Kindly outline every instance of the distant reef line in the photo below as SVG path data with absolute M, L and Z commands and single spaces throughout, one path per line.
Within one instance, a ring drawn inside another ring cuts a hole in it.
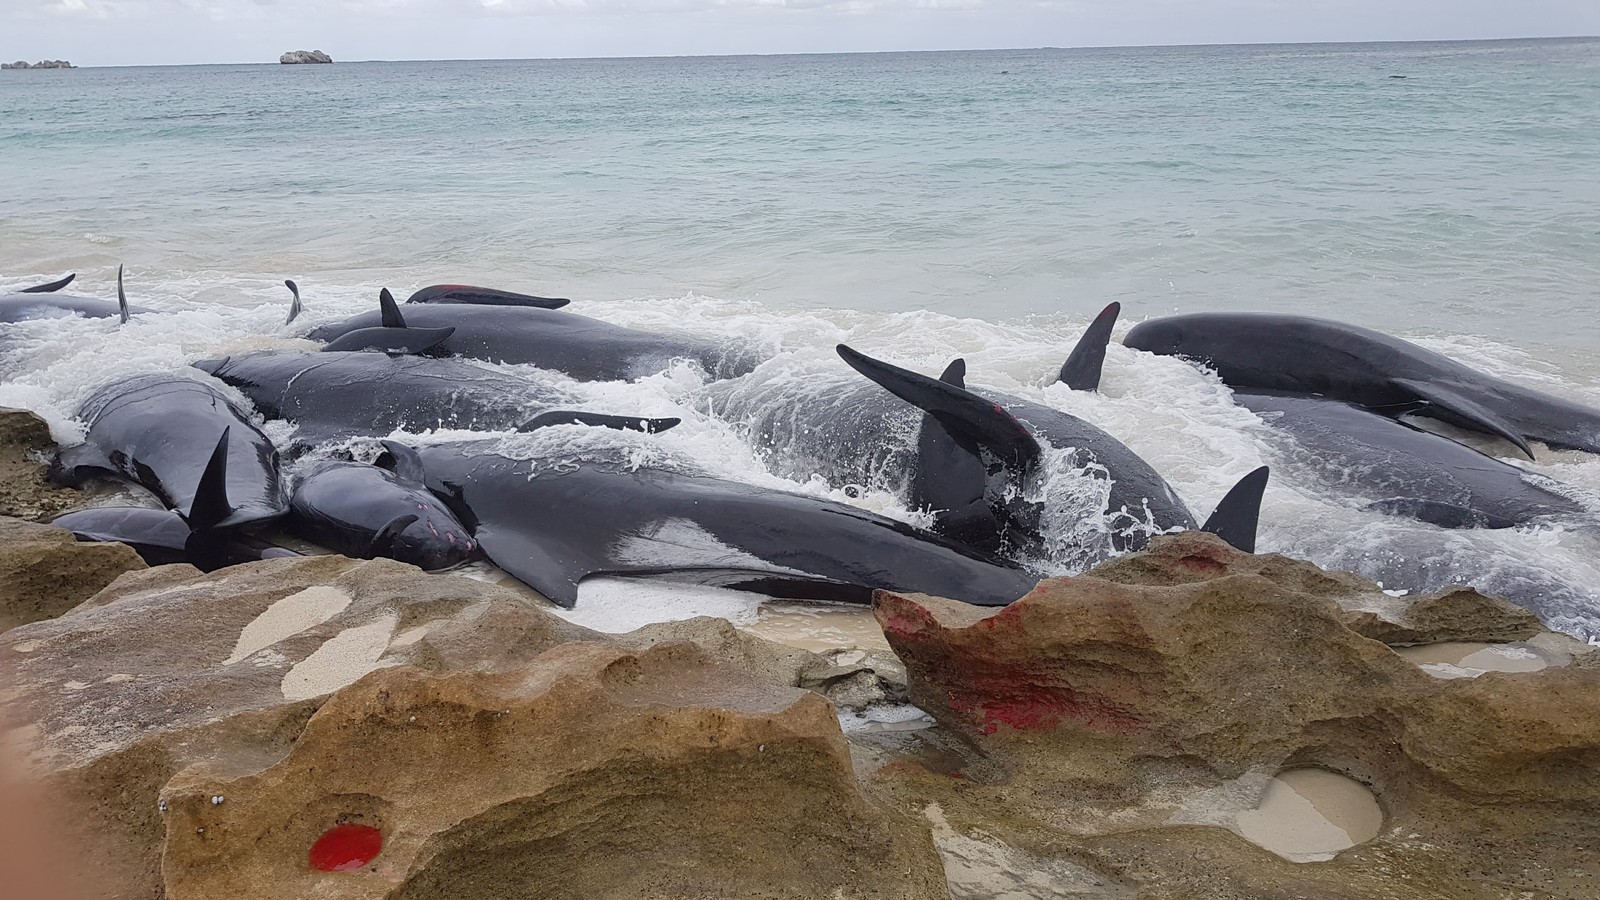
M 20 60 L 12 63 L 0 63 L 0 69 L 67 69 L 76 68 L 67 60 L 44 60 L 31 64 L 25 61 Z

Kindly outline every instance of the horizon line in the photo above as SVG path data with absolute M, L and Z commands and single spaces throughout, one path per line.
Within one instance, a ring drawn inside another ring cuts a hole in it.
M 580 56 L 500 57 L 462 57 L 374 59 L 342 60 L 346 64 L 382 63 L 579 61 L 677 59 L 706 59 L 758 57 L 849 56 L 1033 51 L 1046 50 L 1054 51 L 1184 49 L 1228 47 L 1270 47 L 1359 46 L 1377 44 L 1429 44 L 1504 43 L 1525 41 L 1600 40 L 1600 34 L 1581 35 L 1533 35 L 1486 38 L 1379 39 L 1354 41 L 1261 41 L 1133 44 L 1093 44 L 1066 46 L 934 48 L 907 50 L 792 51 L 778 52 L 706 53 Z M 116 65 L 72 64 L 72 69 L 107 68 L 164 68 L 218 66 L 328 65 L 319 63 L 301 64 L 284 64 L 277 60 L 187 63 L 149 63 Z M 5 71 L 36 71 L 31 65 L 28 70 L 10 69 Z

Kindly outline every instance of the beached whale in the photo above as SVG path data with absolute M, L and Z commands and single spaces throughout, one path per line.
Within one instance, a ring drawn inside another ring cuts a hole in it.
M 542 308 L 555 309 L 567 306 L 570 302 L 568 298 L 553 298 L 517 293 L 498 289 L 456 284 L 426 286 L 418 290 L 407 299 L 408 303 L 464 304 Z
M 1461 444 L 1342 401 L 1286 394 L 1237 391 L 1234 400 L 1295 439 L 1296 449 L 1288 454 L 1294 466 L 1309 471 L 1318 481 L 1336 491 L 1367 500 L 1371 507 L 1448 528 L 1507 528 L 1538 521 L 1571 520 L 1594 515 L 1581 503 L 1555 490 L 1555 482 L 1486 456 Z
M 560 384 L 516 377 L 469 360 L 445 359 L 366 352 L 302 352 L 261 351 L 243 355 L 194 362 L 195 367 L 242 391 L 265 417 L 290 421 L 299 426 L 294 439 L 308 445 L 350 436 L 385 436 L 397 430 L 418 432 L 432 429 L 521 430 L 568 422 L 660 431 L 677 424 L 677 419 L 649 419 L 573 411 L 585 401 Z
M 1202 313 L 1150 320 L 1133 327 L 1124 339 L 1125 346 L 1162 355 L 1184 356 L 1214 368 L 1224 383 L 1235 388 L 1317 395 L 1358 404 L 1392 416 L 1414 413 L 1506 439 L 1532 458 L 1529 439 L 1555 447 L 1600 453 L 1600 410 L 1490 376 L 1406 341 L 1365 328 L 1317 318 L 1261 313 Z
M 412 564 L 428 571 L 445 570 L 469 560 L 476 551 L 476 543 L 455 516 L 418 481 L 406 478 L 400 473 L 363 463 L 330 460 L 314 464 L 297 481 L 290 498 L 291 513 L 284 525 L 296 535 L 347 556 L 358 558 L 387 557 Z
M 145 308 L 128 306 L 123 281 L 123 269 L 119 266 L 117 280 L 118 302 L 112 302 L 95 298 L 57 293 L 74 280 L 75 275 L 69 275 L 55 282 L 24 288 L 9 294 L 0 295 L 0 323 L 11 323 L 39 319 L 72 317 L 97 318 L 118 318 L 125 323 L 132 314 L 148 312 Z
M 296 552 L 276 546 L 222 525 L 234 511 L 226 495 L 229 436 L 231 429 L 224 429 L 195 487 L 193 503 L 187 516 L 171 510 L 136 507 L 104 507 L 75 511 L 58 517 L 51 523 L 71 531 L 80 542 L 118 542 L 131 546 L 149 566 L 186 563 L 207 571 L 248 561 L 297 556 Z
M 560 606 L 573 607 L 581 580 L 594 575 L 650 576 L 804 599 L 868 604 L 875 588 L 925 592 L 982 605 L 1004 605 L 1027 594 L 1038 578 L 1021 568 L 901 523 L 841 503 L 721 479 L 657 446 L 657 439 L 602 429 L 545 429 L 522 437 L 514 452 L 496 440 L 424 446 L 415 450 L 389 442 L 385 444 L 398 467 L 420 472 L 426 483 L 470 528 L 488 558 Z
M 61 451 L 51 468 L 52 479 L 75 487 L 96 473 L 109 473 L 150 489 L 166 506 L 192 520 L 196 518 L 197 487 L 223 434 L 232 435 L 226 445 L 225 492 L 230 512 L 212 523 L 219 528 L 267 521 L 285 515 L 289 508 L 280 485 L 277 453 L 270 440 L 251 423 L 248 416 L 217 388 L 197 378 L 153 375 L 133 378 L 97 389 L 80 408 L 77 417 L 88 425 L 85 443 Z
M 380 309 L 312 330 L 309 338 L 330 343 L 360 329 L 398 328 L 455 329 L 444 340 L 430 344 L 431 355 L 466 357 L 501 363 L 528 364 L 560 372 L 580 381 L 635 380 L 664 370 L 677 358 L 697 363 L 713 378 L 733 377 L 748 372 L 769 355 L 764 349 L 740 338 L 715 341 L 688 335 L 651 332 L 628 328 L 557 310 L 516 306 L 424 303 L 406 307 L 404 314 L 386 289 L 380 297 Z M 393 344 L 393 337 L 371 330 L 374 339 Z M 364 349 L 347 343 L 341 349 Z

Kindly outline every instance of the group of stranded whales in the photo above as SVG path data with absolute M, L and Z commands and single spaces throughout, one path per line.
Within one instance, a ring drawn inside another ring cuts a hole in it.
M 51 471 L 66 484 L 106 473 L 148 488 L 169 510 L 88 509 L 58 519 L 83 540 L 122 540 L 155 562 L 189 561 L 206 569 L 290 552 L 252 535 L 267 525 L 347 556 L 390 556 L 434 572 L 482 556 L 561 606 L 573 606 L 583 579 L 602 574 L 680 580 L 801 599 L 867 603 L 875 589 L 927 592 L 990 606 L 1014 602 L 1036 585 L 1049 535 L 1029 483 L 1064 465 L 1104 483 L 1103 523 L 1112 553 L 1136 549 L 1153 535 L 1198 527 L 1196 516 L 1156 470 L 1111 434 L 1066 412 L 966 382 L 966 363 L 956 359 L 936 378 L 839 346 L 840 370 L 797 387 L 760 369 L 776 351 L 752 341 L 641 331 L 566 312 L 567 300 L 461 285 L 421 288 L 403 306 L 383 290 L 379 310 L 311 330 L 322 352 L 264 351 L 197 361 L 188 371 L 121 382 L 94 392 L 79 411 L 87 441 L 62 452 Z M 1184 357 L 1216 371 L 1241 404 L 1287 435 L 1328 473 L 1364 472 L 1357 494 L 1374 509 L 1450 528 L 1510 526 L 1590 515 L 1556 485 L 1445 437 L 1413 428 L 1407 416 L 1427 416 L 1510 440 L 1531 455 L 1527 439 L 1600 453 L 1600 412 L 1482 374 L 1399 339 L 1330 321 L 1286 316 L 1212 314 L 1150 320 L 1133 327 L 1123 342 L 1131 348 Z M 695 402 L 748 437 L 777 476 L 886 490 L 932 523 L 923 529 L 840 502 L 721 477 L 682 453 L 640 451 L 679 421 L 589 409 L 573 382 L 638 380 L 686 359 L 706 375 Z M 0 323 L 70 315 L 130 317 L 118 272 L 119 304 L 56 294 L 71 278 L 0 297 Z M 1201 527 L 1252 552 L 1267 472 L 1264 466 L 1238 482 Z M 1113 303 L 1089 327 L 1057 376 L 1071 389 L 1095 391 L 1119 307 Z M 291 480 L 280 475 L 279 450 L 222 386 L 242 392 L 260 416 L 294 425 L 284 453 L 307 461 Z M 451 442 L 384 440 L 375 465 L 346 458 L 352 442 L 436 429 L 502 433 Z M 524 364 L 553 377 L 521 377 L 486 364 Z

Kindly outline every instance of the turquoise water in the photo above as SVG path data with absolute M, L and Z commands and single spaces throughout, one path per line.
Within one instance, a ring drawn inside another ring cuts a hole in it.
M 1393 328 L 1422 328 L 1586 349 L 1600 341 L 1600 99 L 1600 40 L 1538 41 L 1069 50 L 806 56 L 87 69 L 64 72 L 7 72 L 0 86 L 0 272 L 16 275 L 129 263 L 153 283 L 170 273 L 212 270 L 341 281 L 387 272 L 395 280 L 475 276 L 584 297 L 679 296 L 688 292 L 775 305 L 888 311 L 921 308 L 998 320 L 1033 314 L 1081 315 L 1120 299 L 1133 317 L 1202 308 L 1315 309 Z
M 1111 346 L 1101 394 L 1074 393 L 1047 382 L 1089 318 L 1110 300 L 1124 303 L 1124 324 L 1181 310 L 1256 309 L 1311 312 L 1391 331 L 1496 374 L 1600 407 L 1600 39 L 1455 43 L 1164 48 L 805 56 L 93 69 L 0 72 L 0 288 L 80 272 L 79 292 L 110 297 L 117 263 L 127 262 L 132 302 L 163 312 L 128 324 L 58 319 L 13 326 L 0 350 L 0 405 L 38 409 L 63 442 L 77 439 L 76 406 L 105 381 L 259 347 L 299 347 L 308 327 L 371 308 L 376 290 L 459 280 L 574 298 L 573 311 L 637 327 L 745 334 L 783 349 L 760 377 L 835 378 L 838 341 L 931 373 L 964 355 L 972 381 L 1066 410 L 1106 429 L 1151 463 L 1202 518 L 1237 478 L 1264 462 L 1276 467 L 1263 512 L 1260 547 L 1367 574 L 1404 573 L 1395 591 L 1465 582 L 1527 602 L 1556 627 L 1600 640 L 1600 531 L 1549 527 L 1452 533 L 1363 509 L 1292 466 L 1293 449 L 1196 367 Z M 630 385 L 590 385 L 596 410 L 685 419 L 661 440 L 738 478 L 832 496 L 912 521 L 917 516 L 880 491 L 845 494 L 774 476 L 734 429 L 696 407 L 697 375 L 677 370 Z M 1093 483 L 1065 469 L 1034 484 L 1063 543 L 1095 528 Z M 1560 480 L 1600 515 L 1600 457 L 1542 449 L 1530 469 Z M 306 291 L 307 316 L 286 329 L 286 276 Z M 726 596 L 698 609 L 733 616 Z M 639 608 L 632 587 L 611 608 Z

